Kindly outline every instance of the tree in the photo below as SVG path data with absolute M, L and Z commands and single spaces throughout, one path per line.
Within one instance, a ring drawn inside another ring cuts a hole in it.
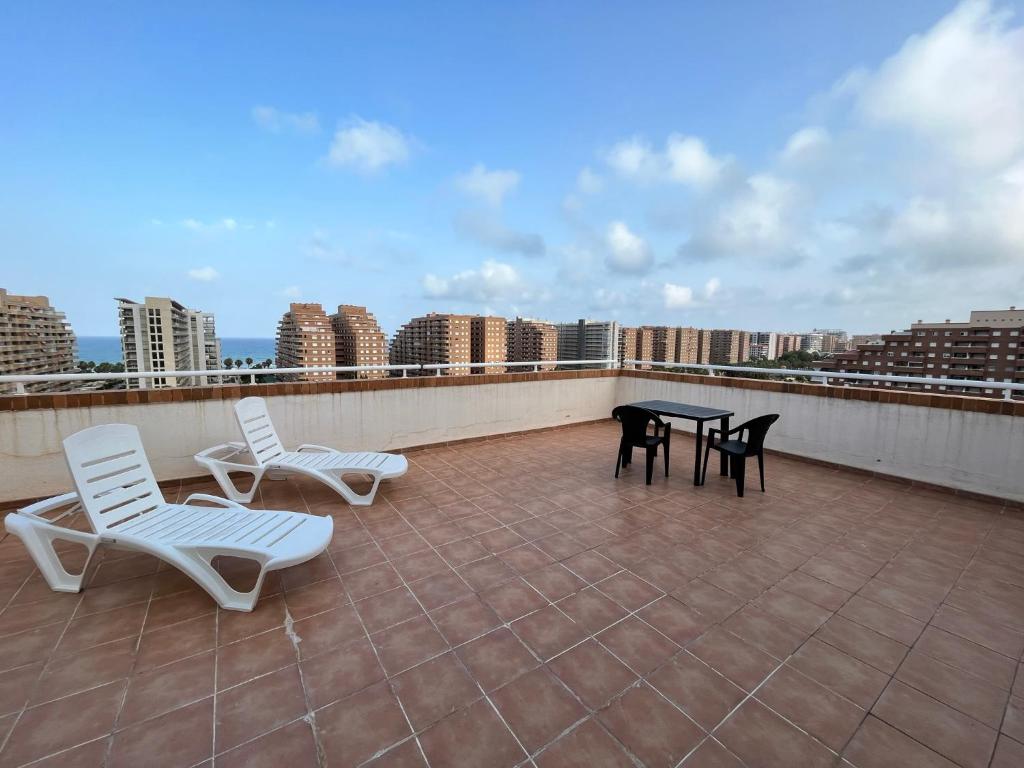
M 241 369 L 243 365 L 243 360 L 237 358 L 234 362 L 236 370 L 237 369 Z
M 224 368 L 226 369 L 230 369 L 234 366 L 234 361 L 232 357 L 227 357 L 223 360 Z
M 88 372 L 94 370 L 97 364 L 93 361 L 79 361 L 78 366 L 79 370 L 83 372 Z
M 246 357 L 245 360 L 246 366 L 250 368 L 253 366 L 254 361 L 252 357 Z

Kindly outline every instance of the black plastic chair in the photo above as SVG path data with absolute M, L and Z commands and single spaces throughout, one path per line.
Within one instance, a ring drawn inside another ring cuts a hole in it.
M 735 479 L 738 497 L 743 497 L 744 493 L 745 462 L 747 457 L 756 456 L 758 460 L 761 488 L 765 492 L 764 475 L 763 446 L 766 435 L 772 424 L 780 418 L 779 414 L 770 414 L 752 419 L 722 435 L 721 430 L 713 429 L 709 430 L 704 456 L 701 480 L 703 486 L 706 475 L 710 450 L 716 450 L 728 456 L 731 476 Z M 740 432 L 738 439 L 720 439 L 718 444 L 714 445 L 714 437 L 726 438 Z M 742 440 L 744 430 L 749 434 L 746 441 Z
M 622 424 L 622 430 L 615 471 L 615 478 L 619 476 L 620 466 L 624 467 L 631 464 L 633 447 L 642 448 L 646 450 L 646 484 L 651 485 L 654 462 L 660 444 L 664 449 L 665 477 L 669 475 L 669 460 L 671 429 L 671 424 L 663 422 L 661 418 L 651 411 L 633 406 L 625 405 L 616 407 L 611 416 Z M 654 422 L 654 435 L 648 434 L 648 424 Z M 658 431 L 663 428 L 664 432 L 659 436 Z

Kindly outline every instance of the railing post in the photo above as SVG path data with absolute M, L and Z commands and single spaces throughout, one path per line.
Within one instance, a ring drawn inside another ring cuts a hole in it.
M 435 370 L 435 375 L 439 377 L 440 375 L 441 377 L 441 369 L 439 368 Z
M 249 376 L 249 384 L 251 385 L 255 384 L 255 374 L 250 373 Z
M 408 370 L 404 368 L 403 368 L 401 372 L 402 378 L 406 378 L 408 375 Z
M 821 376 L 821 381 L 824 386 L 829 386 L 829 377 L 827 376 Z
M 1008 388 L 1007 388 L 1005 389 L 1004 390 L 1004 399 L 1008 401 L 1012 400 L 1012 389 Z
M 16 382 L 14 385 L 14 394 L 21 395 L 25 395 L 26 391 L 25 386 L 23 382 Z
M 534 372 L 539 372 L 539 364 L 534 363 Z

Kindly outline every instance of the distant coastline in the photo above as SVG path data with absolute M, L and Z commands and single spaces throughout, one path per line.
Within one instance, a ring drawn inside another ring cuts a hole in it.
M 274 338 L 221 338 L 222 347 L 221 360 L 228 357 L 244 360 L 249 357 L 258 362 L 267 359 L 274 360 Z M 90 336 L 78 336 L 78 358 L 85 361 L 117 363 L 122 362 L 120 337 Z

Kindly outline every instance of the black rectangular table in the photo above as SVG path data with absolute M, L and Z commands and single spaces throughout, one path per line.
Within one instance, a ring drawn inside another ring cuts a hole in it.
M 723 438 L 729 431 L 729 420 L 735 413 L 720 409 L 661 400 L 651 400 L 632 403 L 633 406 L 651 411 L 659 415 L 696 421 L 696 451 L 694 463 L 694 485 L 700 485 L 702 451 L 703 445 L 703 428 L 704 422 L 709 421 L 720 420 Z M 722 452 L 720 462 L 720 475 L 728 475 L 728 457 Z

